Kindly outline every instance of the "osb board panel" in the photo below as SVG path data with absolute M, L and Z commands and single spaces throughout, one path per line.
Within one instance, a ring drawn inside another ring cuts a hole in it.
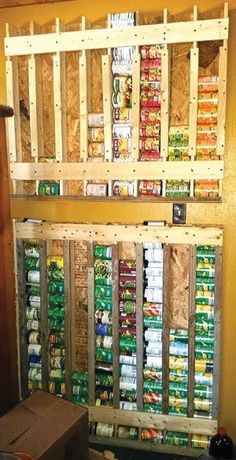
M 170 109 L 170 123 L 174 125 L 188 124 L 189 110 L 189 79 L 190 75 L 189 50 L 193 44 L 189 43 L 170 46 L 171 56 L 171 86 Z M 67 160 L 72 162 L 80 160 L 80 146 L 79 135 L 80 131 L 79 110 L 79 60 L 80 52 L 66 53 L 66 108 L 67 130 Z M 41 55 L 42 72 L 44 149 L 44 156 L 52 159 L 55 155 L 54 122 L 53 95 L 52 55 Z M 23 155 L 24 161 L 31 161 L 30 156 L 30 124 L 28 116 L 29 109 L 28 80 L 27 59 L 23 57 L 19 59 L 20 100 L 22 100 L 21 118 Z M 92 65 L 90 93 L 91 101 L 91 112 L 102 112 L 102 74 L 101 57 L 107 50 L 95 50 L 90 52 Z M 204 66 L 209 60 L 210 64 L 206 67 L 199 67 L 199 75 L 214 75 L 218 73 L 218 58 L 217 49 L 218 43 L 213 47 L 207 42 L 200 45 L 201 51 L 204 55 Z M 139 18 L 139 24 L 161 23 L 163 19 L 163 14 L 160 10 L 156 14 L 142 13 Z M 69 195 L 83 195 L 83 182 L 70 180 L 68 190 Z M 170 18 L 171 22 L 192 20 L 192 10 L 188 10 Z M 214 9 L 199 16 L 199 19 L 212 18 L 222 16 L 222 9 Z M 73 23 L 66 24 L 65 30 L 79 30 L 81 26 L 81 18 L 76 18 Z M 55 20 L 51 21 L 40 28 L 42 33 L 55 32 Z M 35 194 L 35 184 L 25 181 L 25 194 Z M 92 28 L 102 28 L 106 26 L 106 18 L 102 18 L 91 25 Z M 29 33 L 29 25 L 18 30 L 18 34 L 24 35 Z
M 170 327 L 178 329 L 188 329 L 188 309 L 189 287 L 189 245 L 172 245 L 170 252 L 170 279 L 169 283 L 170 289 Z
M 75 309 L 73 313 L 75 316 L 74 321 L 75 329 L 73 332 L 74 337 L 75 363 L 73 363 L 73 368 L 82 371 L 88 371 L 88 316 L 87 293 L 87 268 L 88 264 L 87 243 L 85 242 L 74 242 L 74 273 L 75 295 Z
M 120 242 L 119 245 L 119 258 L 121 259 L 125 259 L 136 260 L 136 244 L 134 243 L 128 243 Z

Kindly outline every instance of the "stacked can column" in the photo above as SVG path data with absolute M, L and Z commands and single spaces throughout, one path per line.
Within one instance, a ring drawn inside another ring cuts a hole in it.
M 169 132 L 169 142 L 168 157 L 168 161 L 186 161 L 190 160 L 188 149 L 189 141 L 189 130 L 188 126 L 171 126 Z M 166 197 L 188 197 L 190 194 L 190 181 L 185 179 L 179 180 L 170 180 L 172 179 L 166 181 Z
M 197 130 L 197 143 L 196 160 L 218 160 L 220 159 L 217 154 L 217 128 L 218 106 L 218 76 L 200 76 L 198 84 L 198 107 Z M 209 180 L 195 180 L 195 197 L 219 197 L 219 181 L 214 179 Z
M 119 296 L 120 300 L 119 304 L 120 314 L 119 328 L 120 338 L 120 408 L 128 410 L 137 410 L 136 397 L 137 384 L 136 373 L 136 302 L 136 260 L 119 260 Z
M 88 404 L 88 373 L 86 372 L 74 371 L 72 375 L 72 398 L 73 402 L 83 405 L 84 404 Z
M 104 142 L 104 117 L 103 113 L 90 113 L 88 116 L 88 161 L 95 163 L 104 161 L 105 157 Z M 93 182 L 91 181 L 87 181 L 85 189 L 85 194 L 89 196 L 107 196 L 107 184 L 102 181 L 97 181 Z
M 197 246 L 196 265 L 196 312 L 195 351 L 195 377 L 194 402 L 195 416 L 211 416 L 212 404 L 213 365 L 214 337 L 214 302 L 215 280 L 215 248 L 210 246 Z
M 169 347 L 169 414 L 176 415 L 187 416 L 187 404 L 188 382 L 188 331 L 183 329 L 171 329 L 169 339 L 170 346 Z
M 163 249 L 161 244 L 155 243 L 144 243 L 144 303 L 143 307 L 144 323 L 144 338 L 145 342 L 144 367 L 144 393 L 143 397 L 144 405 L 144 411 L 158 413 L 162 414 L 162 314 L 163 292 Z
M 147 161 L 158 160 L 161 158 L 160 149 L 160 130 L 161 108 L 161 46 L 157 45 L 153 45 L 149 46 L 141 46 L 141 62 L 140 85 L 140 160 Z M 158 180 L 141 180 L 139 183 L 139 194 L 145 196 L 161 196 L 161 181 L 157 179 Z
M 94 248 L 94 261 L 95 307 L 95 332 L 96 336 L 95 365 L 95 402 L 97 406 L 103 405 L 108 406 L 112 406 L 113 398 L 113 378 L 112 373 L 113 369 L 112 364 L 113 359 L 112 348 L 112 249 L 110 246 L 96 245 Z
M 116 47 L 118 48 L 113 48 L 112 53 L 113 60 L 112 65 L 112 72 L 114 76 L 113 83 L 113 92 L 112 96 L 113 112 L 113 161 L 131 161 L 132 142 L 131 138 L 132 134 L 131 127 L 132 88 L 132 58 L 134 51 L 134 47 Z M 118 28 L 131 27 L 135 25 L 135 14 L 130 12 L 131 13 L 120 13 L 111 15 L 111 28 Z M 113 195 L 124 196 L 134 196 L 134 181 L 123 181 L 117 180 L 113 182 Z
M 40 255 L 38 242 L 27 241 L 24 246 L 24 265 L 26 276 L 26 296 L 27 302 L 26 311 L 28 338 L 28 363 L 29 367 L 28 374 L 28 389 L 31 393 L 42 387 L 42 377 L 41 354 L 41 335 L 40 331 L 41 327 L 41 315 L 40 292 Z
M 64 325 L 65 321 L 64 300 L 64 260 L 62 256 L 47 256 L 47 274 L 48 282 L 47 286 L 48 290 L 48 313 L 50 341 L 50 361 L 49 384 L 49 391 L 60 396 L 65 396 L 65 346 Z

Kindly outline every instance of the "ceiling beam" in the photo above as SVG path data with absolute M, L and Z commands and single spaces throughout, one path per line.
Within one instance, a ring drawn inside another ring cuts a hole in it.
M 0 0 L 0 8 L 18 7 L 23 6 L 41 4 L 48 4 L 57 3 L 62 0 L 60 0 Z M 73 1 L 71 0 L 63 0 L 64 1 Z

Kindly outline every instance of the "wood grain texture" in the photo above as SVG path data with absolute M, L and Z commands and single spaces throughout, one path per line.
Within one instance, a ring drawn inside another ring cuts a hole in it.
M 13 267 L 13 237 L 12 226 L 10 218 L 9 189 L 7 159 L 5 131 L 5 124 L 4 120 L 0 118 L 0 255 L 0 270 L 1 274 L 0 279 L 0 374 L 2 377 L 0 380 L 0 416 L 12 407 L 18 402 L 18 384 L 17 365 L 16 316 Z
M 189 246 L 180 244 L 178 245 L 172 245 L 170 252 L 170 272 L 169 287 L 170 291 L 169 296 L 170 318 L 170 327 L 178 329 L 188 329 L 188 305 L 189 283 Z

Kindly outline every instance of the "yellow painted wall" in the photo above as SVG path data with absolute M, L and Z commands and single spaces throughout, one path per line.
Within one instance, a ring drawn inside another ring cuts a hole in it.
M 236 43 L 236 0 L 231 0 L 229 4 L 230 10 L 230 28 L 229 51 L 228 81 L 227 124 L 227 150 L 225 160 L 225 174 L 222 204 L 187 204 L 187 223 L 194 224 L 222 224 L 224 228 L 223 290 L 223 322 L 222 345 L 221 380 L 220 423 L 226 426 L 230 435 L 236 440 L 236 192 L 234 188 L 236 184 Z M 34 20 L 41 24 L 59 15 L 66 23 L 84 14 L 92 21 L 97 19 L 112 11 L 124 11 L 131 10 L 154 11 L 167 7 L 172 14 L 193 6 L 193 0 L 160 0 L 156 3 L 152 0 L 115 0 L 111 3 L 109 0 L 95 1 L 80 0 L 71 2 L 16 8 L 0 9 L 0 102 L 5 103 L 5 88 L 3 46 L 4 28 L 5 21 L 14 26 L 19 26 L 30 20 Z M 165 219 L 171 223 L 172 204 L 126 204 L 86 203 L 70 200 L 66 202 L 60 202 L 56 205 L 43 202 L 39 205 L 35 202 L 26 206 L 26 202 L 13 200 L 12 205 L 12 216 L 26 216 L 39 217 L 50 220 L 84 222 L 141 222 L 147 219 Z M 222 1 L 214 0 L 199 0 L 197 3 L 201 11 L 222 5 Z

